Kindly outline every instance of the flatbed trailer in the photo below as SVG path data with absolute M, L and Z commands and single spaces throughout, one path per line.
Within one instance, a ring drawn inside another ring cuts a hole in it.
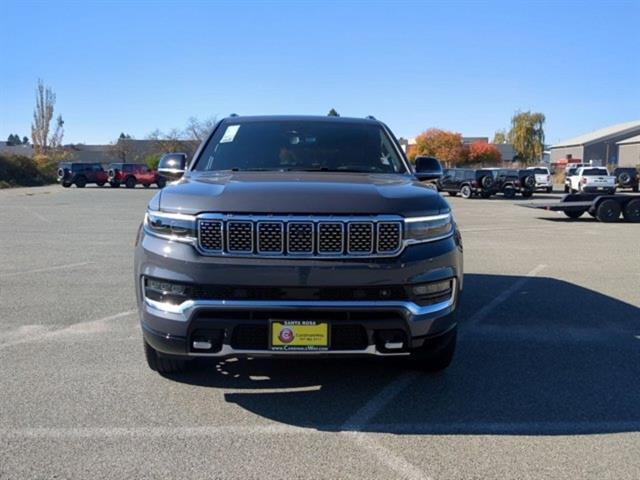
M 634 195 L 609 194 L 593 193 L 581 193 L 579 194 L 569 194 L 564 196 L 559 202 L 547 203 L 534 203 L 522 206 L 552 211 L 561 211 L 571 219 L 577 219 L 585 213 L 588 213 L 599 221 L 606 222 L 613 222 L 617 221 L 622 213 L 624 220 L 634 223 L 640 223 L 640 196 Z

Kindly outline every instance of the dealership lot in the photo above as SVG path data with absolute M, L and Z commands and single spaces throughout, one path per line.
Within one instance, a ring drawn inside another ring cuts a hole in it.
M 447 373 L 433 376 L 404 371 L 391 362 L 330 360 L 296 362 L 235 359 L 201 362 L 197 372 L 164 378 L 150 371 L 145 364 L 133 293 L 132 260 L 134 237 L 146 203 L 155 190 L 48 187 L 0 191 L 0 478 L 256 478 L 268 475 L 274 478 L 640 478 L 640 226 L 628 223 L 602 224 L 587 216 L 571 222 L 564 215 L 519 207 L 523 200 L 449 198 L 463 233 L 465 252 L 465 288 L 460 309 L 461 335 L 456 359 Z M 534 195 L 532 202 L 561 197 L 557 195 Z

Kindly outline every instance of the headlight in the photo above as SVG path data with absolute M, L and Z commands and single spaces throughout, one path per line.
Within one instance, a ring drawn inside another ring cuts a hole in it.
M 196 217 L 192 215 L 166 213 L 148 210 L 145 215 L 144 226 L 145 231 L 149 234 L 170 240 L 192 243 L 196 241 L 197 237 L 196 226 Z
M 452 234 L 454 230 L 452 216 L 450 213 L 424 217 L 405 218 L 404 222 L 405 226 L 404 230 L 405 234 L 405 239 L 408 244 L 426 242 L 432 241 L 444 238 Z

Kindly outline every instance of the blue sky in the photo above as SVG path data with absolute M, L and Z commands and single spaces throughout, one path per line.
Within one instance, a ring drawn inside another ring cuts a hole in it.
M 56 110 L 65 120 L 65 142 L 104 143 L 114 140 L 122 130 L 140 139 L 155 129 L 183 128 L 189 117 L 287 113 L 324 114 L 333 106 L 344 116 L 373 115 L 387 123 L 398 136 L 411 137 L 429 127 L 451 129 L 469 136 L 492 136 L 496 129 L 507 127 L 513 111 L 532 109 L 547 114 L 547 143 L 612 124 L 640 118 L 640 0 L 609 2 L 364 2 L 142 2 L 3 2 L 0 35 L 0 140 L 12 133 L 29 136 L 36 81 L 41 77 L 57 94 Z

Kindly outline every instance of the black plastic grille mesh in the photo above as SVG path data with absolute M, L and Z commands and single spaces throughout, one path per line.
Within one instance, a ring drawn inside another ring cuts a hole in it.
M 312 222 L 290 222 L 288 225 L 288 252 L 296 254 L 301 254 L 305 253 L 309 254 L 313 253 L 313 231 L 314 227 Z
M 222 251 L 223 247 L 222 222 L 221 221 L 201 220 L 199 224 L 200 232 L 200 244 L 204 249 L 212 251 Z
M 284 250 L 284 226 L 283 222 L 260 222 L 258 225 L 258 253 L 282 253 Z
M 371 253 L 374 249 L 374 225 L 370 222 L 353 222 L 348 225 L 348 253 Z
M 378 231 L 377 248 L 379 252 L 394 252 L 400 248 L 401 236 L 401 228 L 399 222 L 384 222 L 378 224 Z
M 331 253 L 335 254 L 343 252 L 344 244 L 344 225 L 341 223 L 319 223 L 318 228 L 318 253 Z
M 356 255 L 374 255 L 393 254 L 399 251 L 402 245 L 402 230 L 400 221 L 377 221 L 353 220 L 341 221 L 281 220 L 199 219 L 199 243 L 204 253 L 221 253 L 258 255 L 263 254 L 301 255 L 305 256 L 324 255 L 338 256 L 351 254 Z
M 227 237 L 228 241 L 227 248 L 230 252 L 253 252 L 253 223 L 249 221 L 229 221 L 227 224 Z

